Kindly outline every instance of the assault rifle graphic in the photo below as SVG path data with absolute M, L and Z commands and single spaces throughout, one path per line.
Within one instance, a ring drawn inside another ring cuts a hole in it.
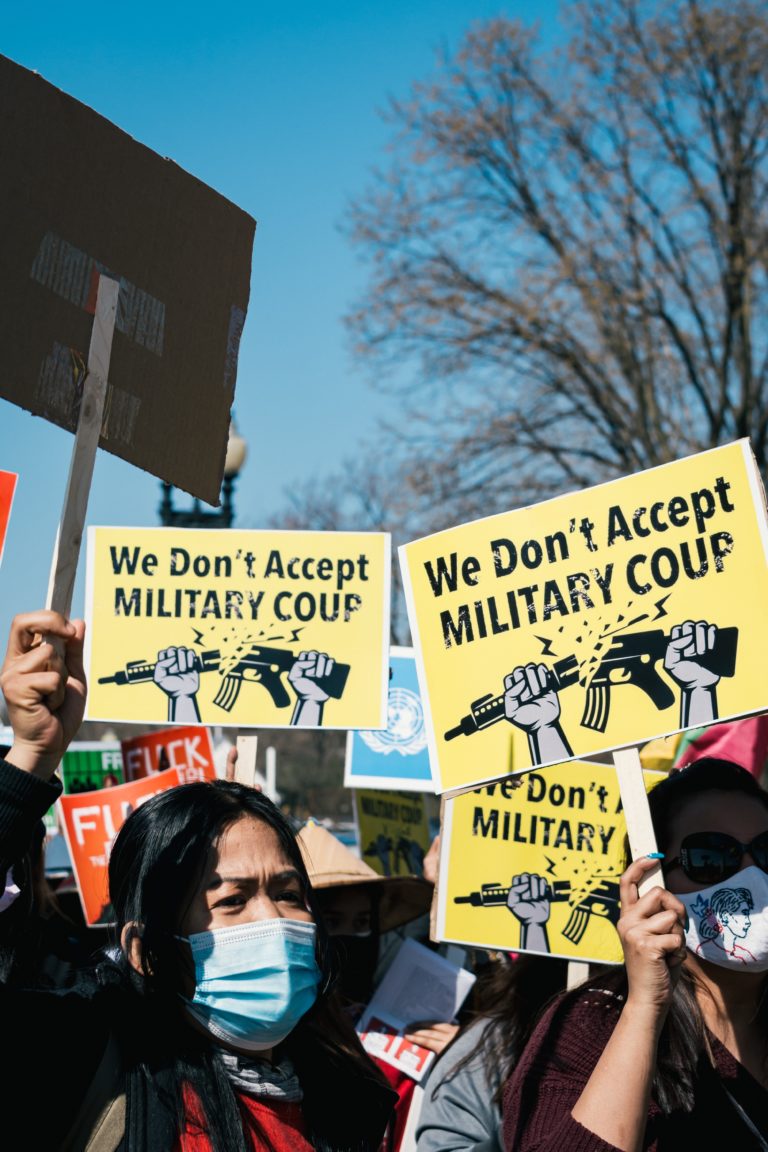
M 563 931 L 563 935 L 573 944 L 578 944 L 584 935 L 591 916 L 607 919 L 615 926 L 619 917 L 619 883 L 604 879 L 574 907 Z M 497 884 L 483 884 L 479 891 L 474 891 L 465 896 L 454 896 L 454 904 L 470 904 L 475 907 L 506 906 L 511 887 Z M 547 884 L 544 897 L 552 903 L 569 902 L 573 888 L 570 881 L 557 881 Z
M 674 704 L 675 694 L 656 669 L 657 662 L 663 659 L 671 638 L 659 629 L 638 632 L 614 637 L 587 686 L 581 726 L 604 733 L 609 718 L 611 689 L 618 686 L 633 685 L 644 691 L 660 711 Z M 471 735 L 505 718 L 505 696 L 488 694 L 471 703 L 469 712 L 457 725 L 443 734 L 447 742 L 461 735 Z M 695 657 L 699 664 L 722 677 L 734 675 L 737 647 L 738 627 L 718 629 L 713 649 L 705 655 Z M 559 660 L 548 671 L 555 689 L 567 688 L 580 680 L 579 662 L 574 654 Z
M 296 655 L 287 650 L 254 644 L 223 676 L 222 682 L 213 703 L 230 712 L 236 702 L 243 682 L 258 683 L 265 687 L 276 707 L 283 708 L 291 704 L 291 699 L 280 677 L 291 669 L 297 659 Z M 142 660 L 127 663 L 124 670 L 120 670 L 113 675 L 99 678 L 99 684 L 112 683 L 123 685 L 152 681 L 157 663 Z M 334 663 L 329 675 L 323 679 L 323 687 L 333 699 L 340 699 L 345 688 L 350 669 L 348 664 Z M 220 650 L 208 650 L 196 655 L 196 667 L 199 672 L 219 671 L 222 663 Z

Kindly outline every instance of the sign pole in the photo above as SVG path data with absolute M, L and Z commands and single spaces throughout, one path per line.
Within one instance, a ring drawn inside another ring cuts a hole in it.
M 612 756 L 616 768 L 632 861 L 657 851 L 657 843 L 652 823 L 649 803 L 643 775 L 642 765 L 637 747 L 613 750 Z M 646 874 L 638 886 L 639 896 L 643 895 L 654 887 L 664 887 L 661 863 L 657 862 L 651 871 Z
M 578 961 L 568 961 L 566 979 L 566 987 L 569 991 L 583 983 L 589 978 L 590 970 L 590 966 L 588 962 Z
M 237 762 L 235 768 L 235 780 L 253 789 L 256 783 L 257 736 L 238 734 L 236 743 L 237 751 Z
M 265 791 L 267 795 L 273 802 L 277 803 L 276 772 L 276 750 L 273 746 L 269 746 L 266 750 L 266 755 L 265 759 L 266 767 L 265 774 L 266 780 Z
M 84 382 L 78 424 L 62 511 L 53 555 L 46 607 L 68 617 L 70 611 L 94 465 L 101 430 L 119 291 L 119 281 L 100 275 L 86 374 Z

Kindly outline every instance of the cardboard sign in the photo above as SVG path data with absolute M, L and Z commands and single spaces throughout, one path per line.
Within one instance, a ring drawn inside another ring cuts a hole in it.
M 0 563 L 2 559 L 13 499 L 18 478 L 17 474 L 5 471 L 0 471 Z
M 414 654 L 412 648 L 392 647 L 390 651 L 390 671 L 386 730 L 348 732 L 346 748 L 344 786 L 349 787 L 391 788 L 406 791 L 432 790 L 432 782 L 423 707 L 420 699 Z
M 619 915 L 619 882 L 623 866 L 625 827 L 616 772 L 612 766 L 588 764 L 576 761 L 535 771 L 443 799 L 438 883 L 435 899 L 434 938 L 492 950 L 532 952 L 586 962 L 609 963 L 622 961 L 622 950 L 615 928 Z M 664 778 L 665 773 L 644 773 L 646 789 Z
M 62 796 L 57 802 L 60 823 L 64 833 L 86 923 L 90 926 L 110 924 L 113 920 L 108 894 L 108 860 L 114 838 L 129 814 L 153 795 L 184 783 L 201 779 L 198 772 L 174 768 L 133 782 L 94 792 Z
M 355 813 L 361 858 L 381 876 L 423 875 L 423 861 L 431 843 L 431 838 L 427 805 L 427 795 L 422 793 L 367 790 L 355 790 Z
M 590 756 L 682 729 L 767 709 L 768 689 L 764 671 L 768 618 L 761 607 L 768 592 L 768 535 L 764 492 L 748 441 L 744 440 L 658 468 L 513 512 L 490 517 L 403 546 L 400 553 L 437 791 L 450 791 L 541 765 Z
M 95 528 L 89 530 L 86 596 L 89 718 L 141 723 L 224 724 L 239 727 L 383 728 L 386 722 L 390 588 L 390 539 L 387 534 L 214 530 Z
M 154 775 L 170 768 L 177 768 L 198 773 L 200 779 L 216 779 L 216 773 L 213 747 L 209 728 L 200 726 L 191 726 L 184 728 L 175 727 L 164 731 L 149 733 L 121 741 L 122 756 L 127 780 L 132 781 Z
M 0 56 L 0 158 L 0 245 L 4 256 L 0 265 L 0 343 L 3 349 L 0 396 L 66 429 L 75 430 L 91 333 L 99 272 L 120 281 L 120 291 L 100 447 L 213 504 L 218 504 L 235 386 L 239 345 L 249 299 L 254 220 L 215 191 L 32 72 Z

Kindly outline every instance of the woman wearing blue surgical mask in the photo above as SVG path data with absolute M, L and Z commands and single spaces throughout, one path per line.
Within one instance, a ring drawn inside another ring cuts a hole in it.
M 64 996 L 11 987 L 0 987 L 3 1032 L 0 1090 L 5 1125 L 16 1118 L 23 1128 L 25 1147 L 121 1152 L 377 1152 L 395 1098 L 333 1000 L 328 948 L 295 834 L 278 809 L 261 793 L 230 781 L 182 785 L 154 796 L 128 816 L 113 845 L 109 865 L 110 898 L 116 919 L 115 959 L 81 975 L 77 986 Z M 82 664 L 83 627 L 49 611 L 15 618 L 0 681 L 14 731 L 14 744 L 0 765 L 0 869 L 7 870 L 60 790 L 53 774 L 82 717 L 86 690 Z M 61 658 L 40 636 L 59 636 L 65 653 Z
M 723 1139 L 742 1152 L 768 1148 L 768 794 L 748 771 L 728 761 L 706 758 L 672 774 L 653 789 L 649 799 L 666 885 L 639 896 L 638 884 L 657 861 L 645 857 L 630 864 L 622 878 L 619 930 L 626 962 L 560 998 L 543 1016 L 504 1093 L 504 1135 L 507 1149 L 555 1152 L 565 1148 L 588 1152 L 680 1152 L 681 1148 L 716 1148 Z

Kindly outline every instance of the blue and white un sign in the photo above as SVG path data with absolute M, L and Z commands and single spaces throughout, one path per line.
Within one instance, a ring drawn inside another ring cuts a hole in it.
M 397 752 L 404 756 L 416 754 L 426 747 L 427 740 L 423 710 L 420 699 L 417 693 L 407 688 L 396 687 L 390 688 L 388 696 L 387 729 L 382 731 L 361 731 L 360 735 L 365 744 L 374 751 L 387 755 L 393 752 Z
M 347 787 L 376 788 L 421 791 L 433 791 L 423 704 L 420 697 L 413 649 L 393 647 L 390 651 L 391 676 L 388 695 L 387 728 L 382 730 L 352 731 L 348 735 L 344 782 Z

